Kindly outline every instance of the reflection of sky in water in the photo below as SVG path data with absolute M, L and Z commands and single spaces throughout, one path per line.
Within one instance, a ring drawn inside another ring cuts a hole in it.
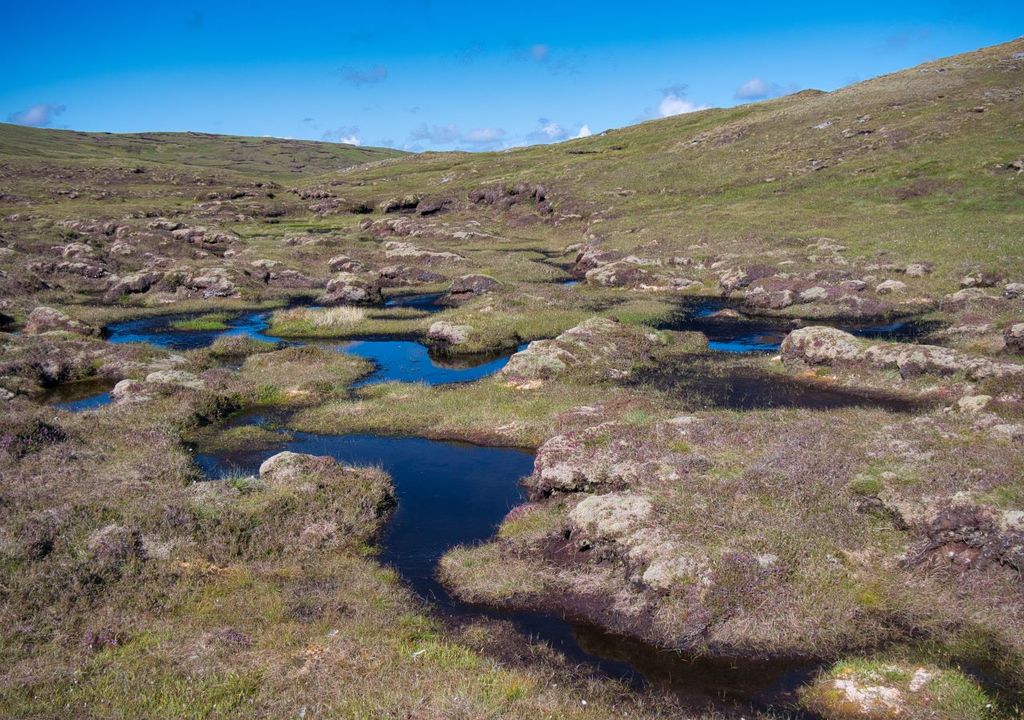
M 425 344 L 408 340 L 371 340 L 348 342 L 325 340 L 285 340 L 288 345 L 312 344 L 349 353 L 373 361 L 378 367 L 370 376 L 358 382 L 357 386 L 393 381 L 426 383 L 432 385 L 473 381 L 493 374 L 505 365 L 511 353 L 483 358 L 461 358 L 446 362 L 432 359 Z M 156 317 L 113 324 L 107 328 L 108 340 L 114 343 L 147 343 L 170 350 L 185 350 L 208 347 L 220 336 L 245 336 L 265 342 L 278 343 L 280 339 L 266 335 L 269 312 L 250 312 L 228 321 L 229 329 L 212 331 L 175 329 L 171 323 L 190 316 Z M 432 304 L 440 295 L 405 296 L 397 306 L 425 309 L 421 304 Z
M 788 333 L 797 327 L 788 319 L 782 318 L 775 320 L 762 318 L 752 319 L 743 317 L 733 318 L 712 316 L 728 307 L 724 302 L 711 300 L 701 302 L 687 312 L 686 317 L 667 323 L 664 328 L 703 332 L 709 338 L 709 350 L 733 353 L 764 353 L 777 352 Z M 896 340 L 914 340 L 918 334 L 913 323 L 903 320 L 883 324 L 871 325 L 827 322 L 823 320 L 817 324 L 834 326 L 858 336 L 875 339 Z M 816 324 L 814 320 L 808 321 L 804 325 Z

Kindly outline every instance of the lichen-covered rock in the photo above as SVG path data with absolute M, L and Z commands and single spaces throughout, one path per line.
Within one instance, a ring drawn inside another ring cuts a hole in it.
M 853 362 L 862 359 L 863 345 L 856 337 L 846 332 L 826 326 L 813 326 L 796 330 L 788 334 L 781 345 L 781 353 L 784 360 L 799 360 L 812 365 L 830 365 L 839 362 Z
M 587 272 L 602 265 L 616 261 L 622 257 L 622 253 L 603 249 L 592 244 L 588 243 L 579 248 L 575 259 L 575 263 L 573 269 L 573 275 L 577 277 L 584 277 Z
M 24 329 L 25 334 L 40 334 L 54 331 L 71 333 L 84 336 L 95 336 L 99 334 L 98 329 L 87 324 L 73 319 L 64 313 L 53 308 L 41 306 L 32 310 L 27 319 Z
M 914 263 L 910 264 L 904 269 L 904 273 L 909 277 L 923 277 L 931 273 L 933 269 L 933 264 L 929 262 L 925 262 L 923 263 Z
M 957 671 L 931 666 L 857 658 L 838 662 L 801 692 L 801 705 L 826 720 L 892 720 L 900 717 L 909 720 L 974 720 L 994 715 L 994 705 L 977 683 Z
M 125 379 L 118 382 L 111 391 L 111 395 L 118 404 L 145 402 L 151 399 L 151 395 L 147 394 L 147 388 L 146 383 L 133 379 Z
M 604 287 L 622 287 L 644 291 L 679 291 L 702 284 L 698 281 L 673 275 L 661 267 L 641 258 L 631 256 L 618 260 L 600 265 L 586 272 L 585 279 L 588 284 Z
M 501 283 L 494 278 L 486 275 L 478 274 L 470 274 L 458 278 L 453 281 L 449 290 L 449 295 L 454 298 L 462 298 L 492 292 L 501 287 Z
M 145 271 L 128 275 L 119 279 L 108 289 L 103 298 L 104 302 L 109 303 L 114 302 L 126 295 L 144 293 L 163 278 L 163 273 L 154 271 Z
M 1020 354 L 1024 354 L 1024 323 L 1015 323 L 1005 329 L 1003 335 L 1006 347 L 1009 351 Z
M 354 272 L 362 269 L 362 263 L 359 262 L 346 255 L 338 255 L 329 259 L 328 266 L 332 272 Z
M 92 563 L 93 570 L 100 574 L 118 574 L 124 566 L 133 561 L 141 561 L 147 559 L 141 534 L 138 530 L 129 528 L 116 524 L 110 524 L 92 533 L 87 540 L 87 546 Z
M 284 451 L 274 455 L 262 463 L 259 469 L 259 482 L 273 491 L 293 494 L 300 498 L 294 511 L 301 516 L 293 520 L 298 530 L 290 540 L 307 550 L 347 539 L 365 540 L 378 530 L 387 512 L 394 504 L 394 494 L 390 478 L 380 469 L 347 466 L 330 457 Z
M 322 279 L 312 278 L 294 269 L 283 269 L 281 270 L 274 270 L 269 273 L 266 278 L 267 284 L 276 287 L 290 289 L 312 289 L 324 287 L 324 282 Z
M 1003 297 L 1009 299 L 1017 299 L 1024 298 L 1024 283 L 1012 282 L 1014 283 L 1008 283 L 1004 286 Z
M 736 267 L 725 270 L 719 274 L 719 284 L 725 294 L 747 287 L 755 281 L 773 276 L 777 273 L 777 267 L 758 265 L 749 267 Z
M 204 381 L 194 374 L 186 371 L 178 370 L 159 370 L 148 374 L 145 379 L 147 384 L 169 385 L 194 389 L 204 389 L 205 385 Z
M 383 287 L 403 287 L 442 282 L 447 280 L 446 276 L 417 266 L 401 265 L 390 265 L 380 268 L 377 283 Z
M 654 347 L 663 342 L 662 336 L 644 331 L 634 326 L 622 324 L 608 318 L 591 318 L 552 339 L 534 341 L 524 350 L 512 356 L 500 375 L 515 382 L 550 379 L 572 368 L 582 370 L 592 377 L 610 379 L 626 377 L 638 362 L 647 358 Z
M 428 330 L 427 337 L 432 342 L 448 346 L 457 346 L 466 343 L 470 338 L 474 330 L 471 325 L 463 324 L 457 324 L 446 321 L 438 321 L 431 324 Z
M 996 361 L 940 346 L 902 343 L 872 343 L 858 338 L 849 333 L 829 327 L 813 326 L 792 331 L 781 344 L 781 356 L 787 364 L 826 365 L 861 365 L 882 369 L 897 369 L 904 378 L 924 374 L 947 375 L 962 372 L 974 381 L 990 377 L 1006 377 L 1024 374 L 1024 365 Z
M 401 241 L 388 241 L 383 244 L 385 257 L 390 259 L 413 260 L 426 263 L 439 262 L 462 262 L 465 258 L 457 253 L 432 251 L 420 248 L 412 243 Z
M 578 531 L 596 540 L 617 540 L 636 530 L 638 525 L 646 521 L 654 510 L 652 504 L 645 496 L 628 493 L 610 493 L 602 495 L 589 495 L 582 500 L 569 512 L 568 519 Z
M 326 306 L 349 305 L 378 305 L 382 303 L 383 299 L 379 283 L 365 279 L 351 273 L 340 273 L 328 282 L 325 292 L 317 298 L 317 303 Z
M 886 280 L 876 285 L 875 292 L 882 295 L 904 292 L 907 287 L 906 283 L 898 280 L 890 279 L 891 280 Z

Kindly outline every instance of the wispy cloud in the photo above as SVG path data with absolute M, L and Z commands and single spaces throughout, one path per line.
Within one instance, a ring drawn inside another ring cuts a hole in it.
M 10 122 L 16 124 L 35 127 L 49 127 L 57 117 L 65 112 L 66 106 L 59 104 L 40 103 L 18 112 L 13 113 L 7 117 Z
M 550 45 L 543 43 L 536 43 L 531 45 L 514 49 L 512 54 L 514 59 L 525 62 L 529 62 L 538 66 L 553 74 L 564 74 L 575 75 L 580 73 L 581 58 L 576 55 L 564 53 L 556 53 Z
M 344 80 L 356 86 L 379 83 L 386 81 L 389 75 L 388 68 L 380 64 L 372 67 L 366 68 L 345 67 L 340 69 L 339 73 Z
M 767 81 L 760 77 L 755 76 L 738 87 L 734 95 L 735 99 L 739 100 L 754 101 L 777 97 L 795 92 L 797 88 L 792 84 L 784 86 L 774 82 Z
M 496 127 L 484 127 L 463 131 L 456 125 L 452 123 L 441 125 L 429 125 L 425 123 L 411 131 L 409 149 L 420 147 L 425 143 L 438 149 L 452 149 L 487 150 L 500 149 L 505 146 L 508 133 L 505 129 Z
M 575 131 L 559 123 L 542 116 L 538 121 L 538 127 L 525 135 L 525 140 L 530 144 L 543 144 L 590 136 L 592 134 L 587 124 L 583 124 Z
M 668 117 L 708 109 L 708 105 L 696 103 L 686 97 L 688 87 L 684 84 L 675 84 L 662 89 L 662 98 L 657 109 L 657 114 L 661 117 Z
M 335 129 L 324 132 L 322 136 L 323 140 L 359 146 L 361 142 L 358 134 L 360 130 L 357 126 L 342 126 Z

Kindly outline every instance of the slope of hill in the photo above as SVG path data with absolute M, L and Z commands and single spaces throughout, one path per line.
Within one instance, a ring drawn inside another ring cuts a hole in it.
M 935 262 L 938 273 L 964 273 L 971 264 L 995 260 L 1002 270 L 1019 273 L 1024 267 L 1020 228 L 1024 220 L 1024 39 L 1010 43 L 945 59 L 827 93 L 807 91 L 774 100 L 727 109 L 715 109 L 650 122 L 571 142 L 484 155 L 411 156 L 386 167 L 365 170 L 351 176 L 372 184 L 374 194 L 420 192 L 455 193 L 491 183 L 541 182 L 553 197 L 566 200 L 612 248 L 664 255 L 680 253 L 696 243 L 718 252 L 755 256 L 783 251 L 797 238 L 830 237 L 862 255 Z
M 826 720 L 889 717 L 946 720 L 1016 717 L 1024 703 L 1024 46 L 1021 39 L 826 93 L 808 91 L 766 102 L 657 120 L 570 142 L 491 153 L 406 154 L 325 144 L 187 134 L 101 135 L 0 127 L 0 423 L 0 716 L 81 717 L 771 718 L 807 711 Z M 437 442 L 408 462 L 415 493 L 395 487 L 399 509 L 429 514 L 422 533 L 399 531 L 425 595 L 452 597 L 429 605 L 379 560 L 393 494 L 382 469 L 359 471 L 301 453 L 253 463 L 285 448 L 321 453 L 350 443 L 353 434 L 382 450 L 396 436 L 534 449 L 525 502 L 507 513 L 495 536 L 474 509 L 483 495 L 504 513 L 490 464 L 442 489 L 465 446 Z M 652 682 L 640 692 L 559 651 L 562 616 L 577 620 L 580 646 L 636 669 Z M 543 615 L 539 640 L 479 606 Z M 415 461 L 439 452 L 437 486 Z M 484 528 L 456 545 L 447 529 Z M 213 482 L 211 467 L 243 467 Z M 433 377 L 474 381 L 433 386 Z
M 210 170 L 220 170 L 270 179 L 290 179 L 337 170 L 356 164 L 401 156 L 404 152 L 385 148 L 363 147 L 334 143 L 193 133 L 161 133 L 117 134 L 38 129 L 0 123 L 0 156 L 6 160 L 20 158 L 37 162 L 62 162 L 86 166 L 90 163 L 147 163 Z

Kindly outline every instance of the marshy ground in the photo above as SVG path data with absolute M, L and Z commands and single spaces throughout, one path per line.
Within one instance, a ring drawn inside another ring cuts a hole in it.
M 1020 40 L 850 87 L 653 122 L 559 145 L 483 155 L 399 153 L 267 140 L 165 135 L 111 137 L 0 126 L 0 635 L 0 715 L 15 717 L 698 717 L 961 718 L 1017 716 L 1024 690 L 1024 269 L 1020 134 L 1024 49 Z

